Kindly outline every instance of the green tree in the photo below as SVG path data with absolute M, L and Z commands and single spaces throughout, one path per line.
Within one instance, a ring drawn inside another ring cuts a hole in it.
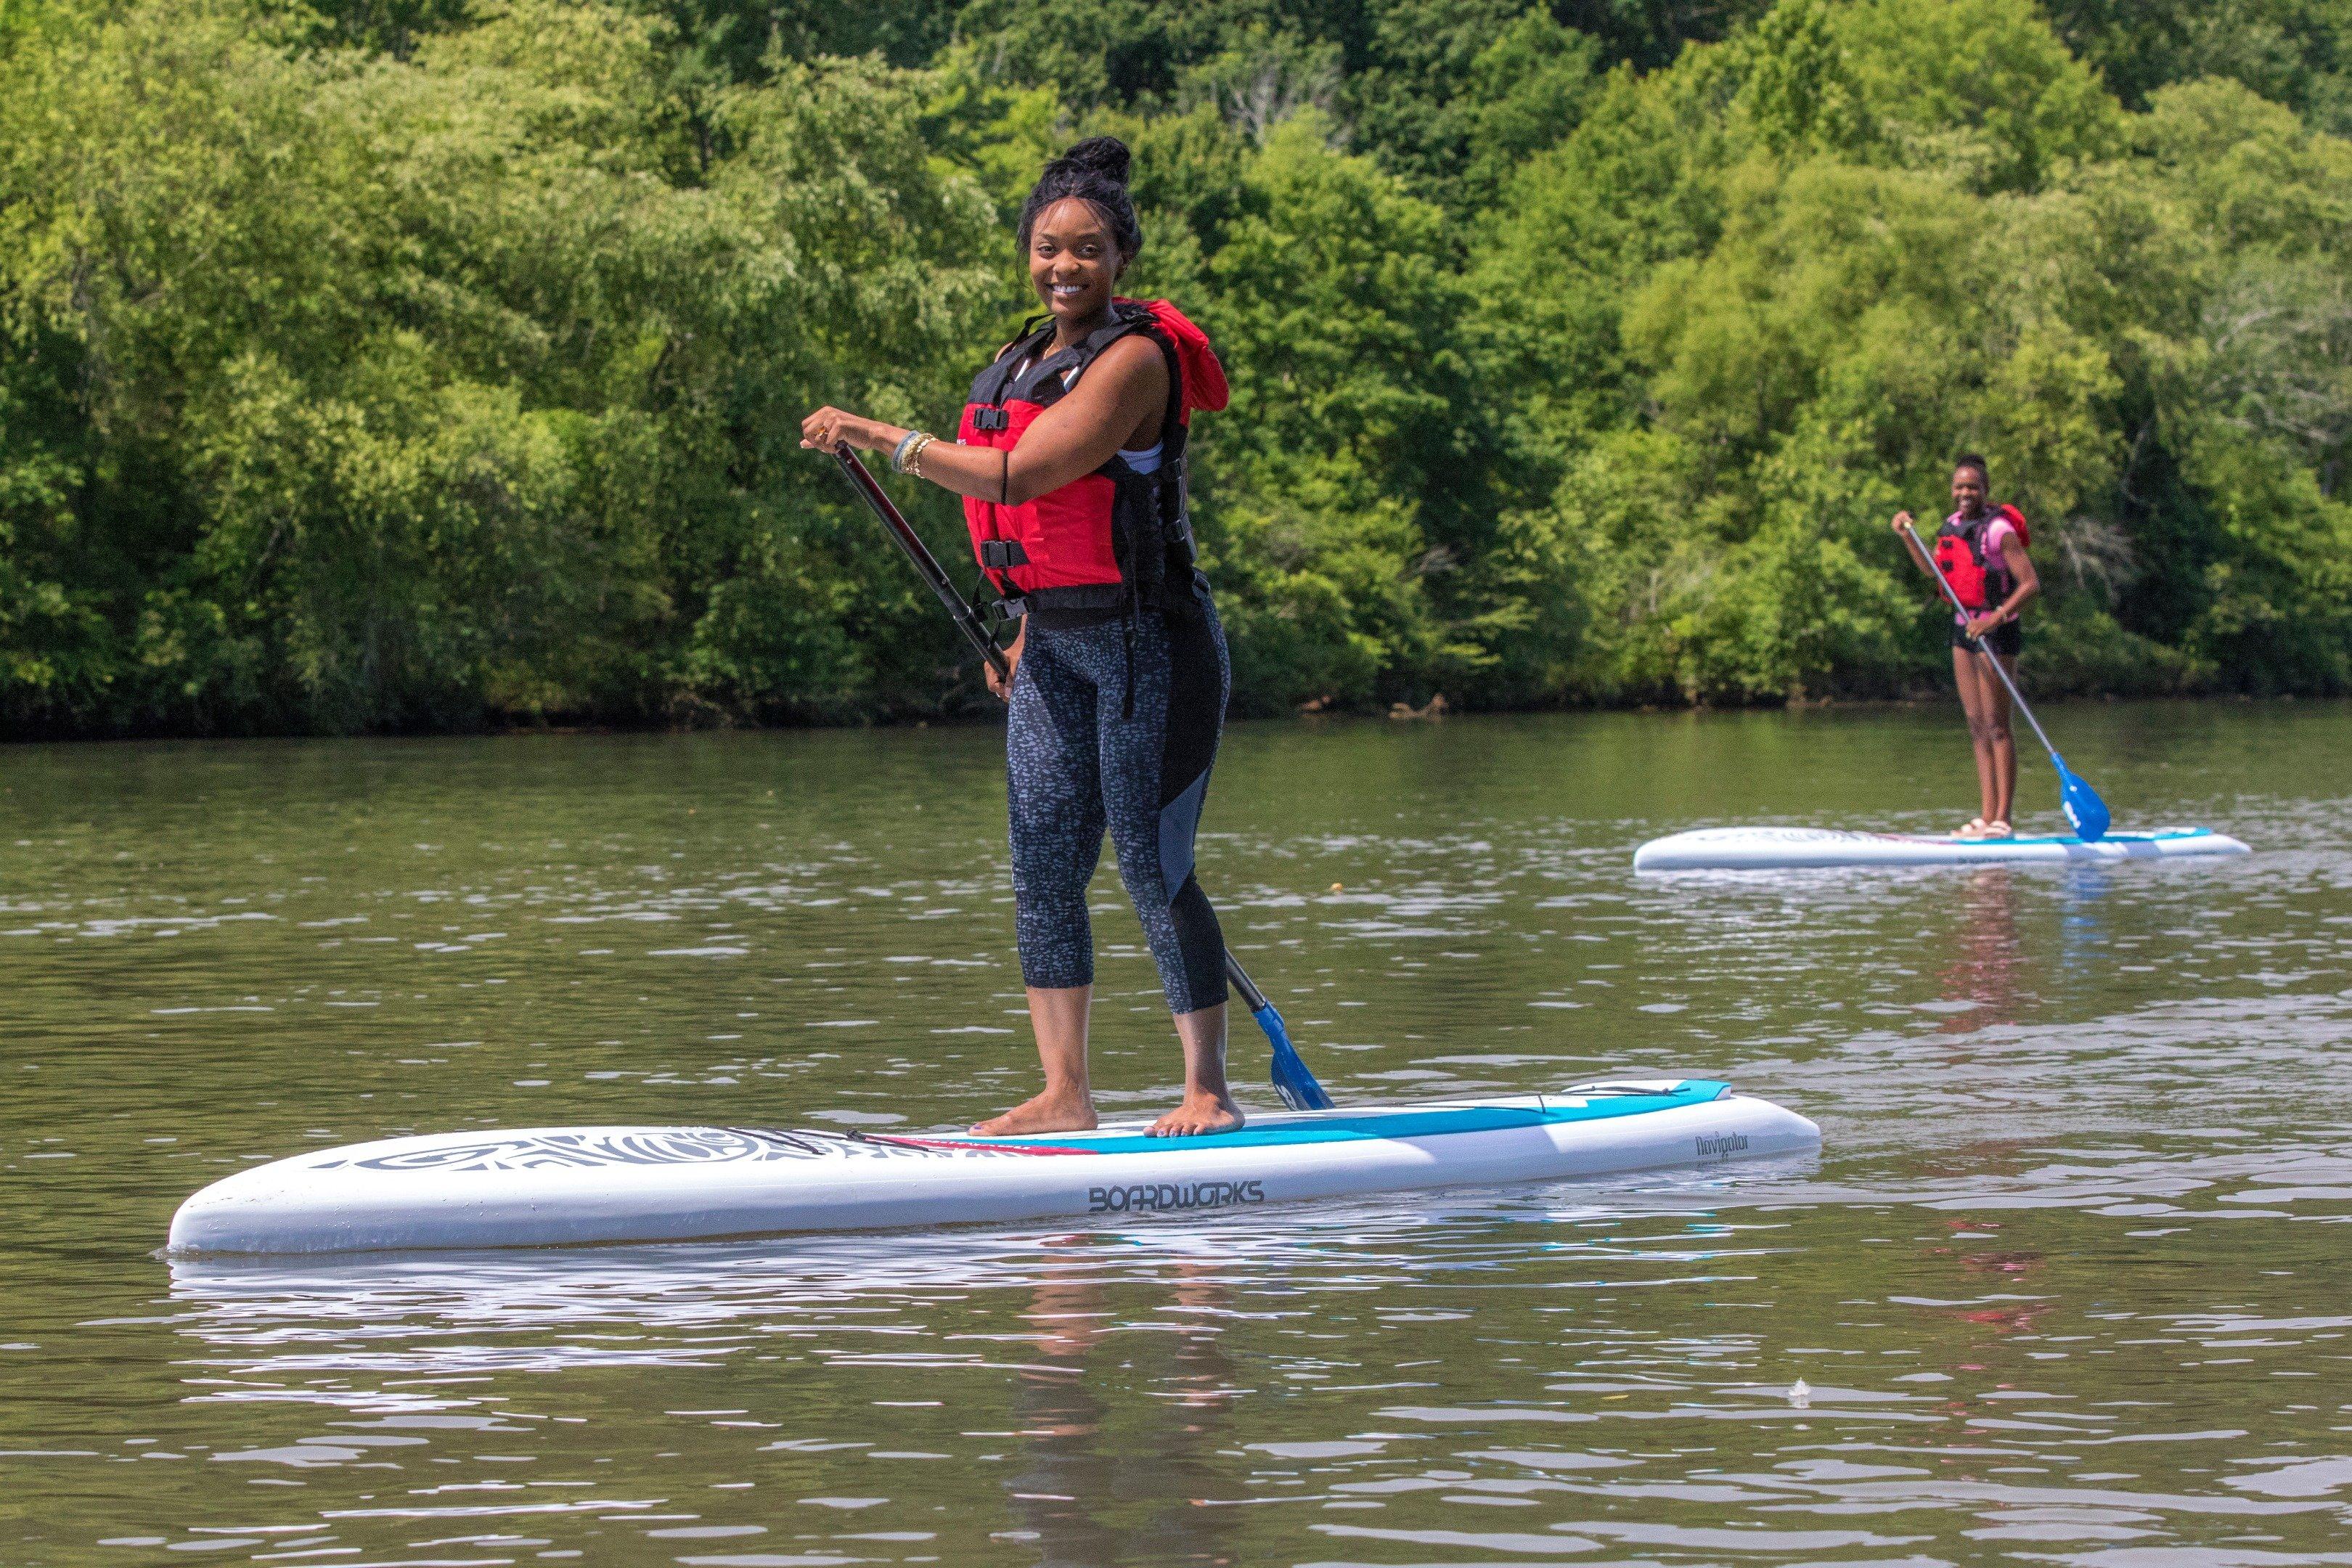
M 1448 261 L 1444 216 L 1367 160 L 1331 153 L 1321 121 L 1308 114 L 1284 124 L 1244 169 L 1248 208 L 1223 226 L 1216 250 L 1201 264 L 1196 308 L 1217 339 L 1234 386 L 1234 413 L 1203 426 L 1202 507 L 1210 548 L 1233 599 L 1238 700 L 1256 710 L 1318 698 L 1357 700 L 1404 691 L 1453 655 L 1431 584 L 1472 540 L 1490 505 L 1473 451 L 1471 372 L 1455 339 L 1466 300 Z
M 1957 447 L 1989 449 L 1999 490 L 2027 508 L 2050 588 L 2035 678 L 2080 687 L 2352 690 L 2352 535 L 2344 488 L 2352 424 L 2352 145 L 2341 138 L 2346 0 L 2035 6 L 2027 0 L 1176 0 L 750 7 L 729 0 L 26 0 L 0 8 L 0 715 L 16 730 L 433 727 L 562 713 L 625 720 L 850 717 L 985 704 L 947 629 L 795 431 L 809 406 L 833 401 L 938 428 L 974 364 L 1031 310 L 1009 223 L 1044 160 L 1087 131 L 1128 138 L 1150 241 L 1131 287 L 1173 297 L 1211 330 L 1234 377 L 1234 409 L 1202 423 L 1197 508 L 1250 710 L 1451 694 L 1472 702 L 1723 700 L 1902 690 L 1940 677 L 1939 611 L 1885 533 L 1887 510 L 1937 501 Z M 909 488 L 917 521 L 953 541 L 952 500 Z
M 2210 76 L 2224 77 L 2304 114 L 2314 127 L 2341 134 L 2352 132 L 2352 6 L 2344 0 L 2051 0 L 2048 8 L 2055 28 L 2082 59 L 2101 72 L 2113 90 L 2132 109 L 2144 109 L 2158 89 Z
M 988 289 L 969 261 L 988 221 L 977 190 L 935 170 L 919 135 L 919 94 L 878 66 L 794 67 L 716 104 L 735 155 L 706 175 L 667 81 L 661 25 L 623 9 L 529 1 L 394 62 L 284 47 L 226 7 L 148 5 L 22 67 L 37 90 L 7 96 L 9 266 L 10 421 L 49 435 L 9 448 L 11 561 L 18 712 L 41 713 L 56 690 L 100 691 L 111 723 L 356 727 L 467 722 L 486 712 L 661 713 L 681 700 L 752 710 L 843 712 L 888 700 L 926 637 L 869 635 L 912 607 L 900 592 L 865 592 L 879 547 L 844 525 L 824 470 L 788 448 L 799 412 L 844 391 L 907 405 L 875 371 L 876 357 L 919 375 L 963 337 Z M 68 627 L 78 664 L 52 658 Z

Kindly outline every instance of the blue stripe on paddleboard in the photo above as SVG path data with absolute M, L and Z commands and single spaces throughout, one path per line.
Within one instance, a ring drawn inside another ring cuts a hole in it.
M 1972 847 L 2037 845 L 2083 846 L 2089 842 L 2073 835 L 2015 837 L 2004 838 L 1961 838 L 1948 836 L 1909 840 L 1899 835 L 1888 835 L 1904 841 Z M 2109 833 L 2096 842 L 2112 844 L 2169 841 L 2216 836 L 2213 829 L 2191 828 L 2154 833 Z
M 1654 1094 L 1599 1094 L 1581 1104 L 1561 1103 L 1540 1110 L 1517 1106 L 1472 1106 L 1384 1111 L 1296 1121 L 1279 1120 L 1223 1133 L 1172 1138 L 1134 1133 L 1091 1137 L 1080 1134 L 1027 1138 L 960 1136 L 953 1141 L 959 1145 L 1067 1150 L 1096 1153 L 1145 1152 L 1177 1153 L 1188 1149 L 1286 1146 L 1385 1139 L 1420 1138 L 1617 1118 L 1709 1102 L 1728 1090 L 1727 1082 L 1692 1079 L 1682 1082 L 1672 1092 Z

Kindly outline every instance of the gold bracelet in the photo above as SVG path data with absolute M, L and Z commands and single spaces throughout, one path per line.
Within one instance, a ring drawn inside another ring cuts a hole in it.
M 922 454 L 937 438 L 927 433 L 919 436 L 911 444 L 906 460 L 905 470 L 919 479 L 925 478 L 920 466 Z

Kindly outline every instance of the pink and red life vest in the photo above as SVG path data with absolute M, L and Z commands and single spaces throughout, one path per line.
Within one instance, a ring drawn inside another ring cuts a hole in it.
M 1167 300 L 1114 300 L 1111 321 L 1074 347 L 1053 353 L 1051 322 L 1020 336 L 974 379 L 957 437 L 962 445 L 1010 451 L 1034 419 L 1066 395 L 1093 361 L 1120 338 L 1141 333 L 1155 342 L 1166 361 L 1170 385 L 1157 469 L 1142 474 L 1116 454 L 1098 469 L 1029 502 L 1011 506 L 967 497 L 963 508 L 975 554 L 988 580 L 1013 615 L 1030 608 L 1092 610 L 1130 605 L 1159 608 L 1168 582 L 1192 570 L 1192 543 L 1187 507 L 1184 452 L 1192 410 L 1222 410 L 1229 401 L 1228 384 L 1205 333 Z
M 2021 545 L 2031 544 L 2025 517 L 2015 506 L 2005 504 L 1990 508 L 1971 521 L 1955 514 L 1948 518 L 1936 535 L 1934 549 L 1935 564 L 1949 583 L 1960 603 L 1972 612 L 1987 610 L 2005 601 L 2016 584 L 2000 552 L 1986 545 L 1993 523 L 2005 522 L 2015 531 Z

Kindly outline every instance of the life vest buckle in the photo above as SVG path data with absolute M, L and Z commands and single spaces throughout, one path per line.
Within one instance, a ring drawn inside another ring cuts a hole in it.
M 1185 456 L 1180 453 L 1165 473 L 1160 496 L 1161 528 L 1164 546 L 1189 568 L 1197 558 L 1197 544 L 1189 512 L 1189 488 Z
M 1003 571 L 1029 564 L 1029 558 L 1023 545 L 1018 540 L 1003 539 L 992 539 L 981 542 L 979 552 L 980 564 L 988 571 Z
M 1000 407 L 984 407 L 974 412 L 973 429 L 982 432 L 999 432 L 1008 428 L 1010 421 L 1009 411 Z

